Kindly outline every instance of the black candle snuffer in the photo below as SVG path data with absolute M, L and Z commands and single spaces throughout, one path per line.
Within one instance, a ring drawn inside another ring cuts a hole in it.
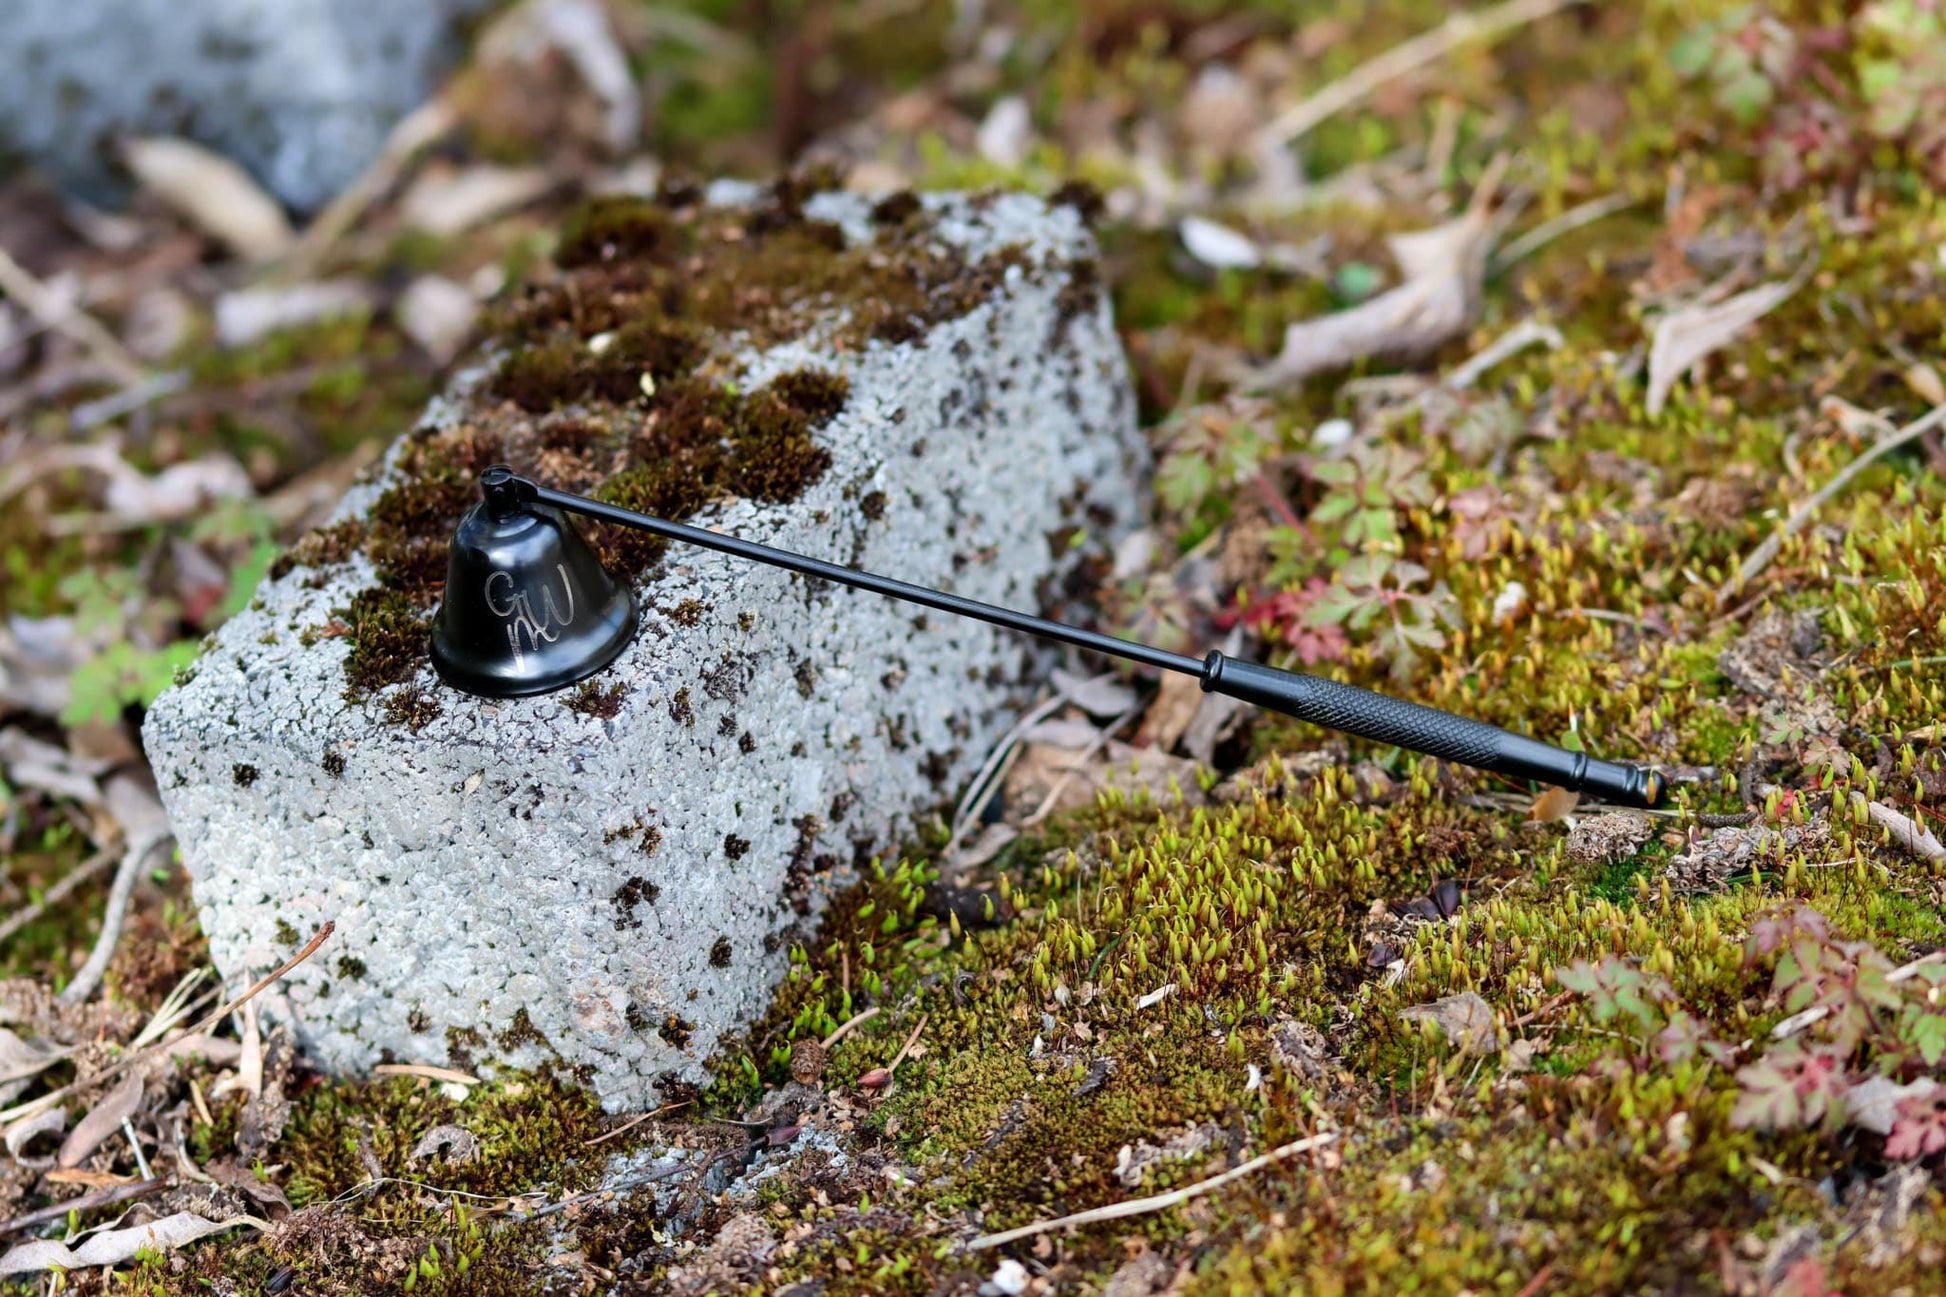
M 1665 789 L 1659 774 L 1641 767 L 1599 760 L 1450 713 L 1325 679 L 1240 660 L 1214 650 L 1201 660 L 551 489 L 496 465 L 481 473 L 482 500 L 461 519 L 452 541 L 445 594 L 432 631 L 431 657 L 442 677 L 455 688 L 492 698 L 550 693 L 604 669 L 628 645 L 636 629 L 636 606 L 629 590 L 612 579 L 565 515 L 571 513 L 631 528 L 1164 670 L 1197 677 L 1204 689 L 1342 732 L 1518 779 L 1538 781 L 1633 807 L 1655 806 Z

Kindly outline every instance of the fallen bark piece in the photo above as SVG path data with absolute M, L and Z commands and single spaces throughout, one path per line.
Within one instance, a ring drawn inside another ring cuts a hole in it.
M 546 696 L 490 701 L 444 686 L 425 652 L 453 523 L 477 498 L 477 472 L 500 460 L 553 486 L 1010 607 L 1062 614 L 1063 580 L 1134 525 L 1145 459 L 1126 369 L 1079 214 L 1024 196 L 929 196 L 912 220 L 876 223 L 862 198 L 718 185 L 701 205 L 605 199 L 566 223 L 558 255 L 568 281 L 520 299 L 519 315 L 320 531 L 297 545 L 180 684 L 149 710 L 144 733 L 219 969 L 233 980 L 276 963 L 329 916 L 340 940 L 266 1001 L 266 1016 L 293 1026 L 308 1056 L 337 1071 L 363 1072 L 390 1056 L 481 1072 L 558 1060 L 586 1068 L 611 1108 L 651 1108 L 670 1082 L 702 1082 L 720 1037 L 756 1016 L 833 893 L 960 786 L 1012 723 L 1053 660 L 1037 643 L 990 627 L 632 532 L 584 529 L 614 575 L 631 580 L 642 612 L 633 643 L 591 681 Z M 551 617 L 575 615 L 571 591 L 555 588 Z

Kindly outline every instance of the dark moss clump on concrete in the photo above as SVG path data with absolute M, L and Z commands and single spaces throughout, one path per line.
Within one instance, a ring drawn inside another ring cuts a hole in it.
M 872 218 L 878 225 L 902 225 L 923 210 L 921 200 L 911 190 L 899 190 L 878 201 L 872 208 Z
M 233 766 L 233 781 L 237 787 L 244 788 L 252 786 L 260 778 L 260 773 L 256 767 L 242 763 L 238 763 Z
M 456 426 L 415 432 L 394 466 L 395 479 L 361 520 L 346 520 L 304 539 L 276 564 L 275 574 L 339 565 L 360 554 L 374 566 L 377 584 L 336 614 L 350 645 L 349 694 L 358 701 L 413 679 L 425 660 L 427 620 L 442 591 L 449 531 L 476 497 L 477 473 L 502 461 L 562 489 L 591 494 L 657 516 L 680 520 L 731 497 L 787 503 L 824 472 L 831 460 L 815 434 L 846 405 L 849 383 L 838 373 L 806 368 L 745 392 L 711 364 L 728 345 L 744 354 L 812 332 L 839 353 L 877 340 L 902 343 L 985 302 L 1025 255 L 1010 247 L 976 260 L 935 243 L 922 203 L 880 204 L 878 234 L 850 248 L 836 227 L 804 216 L 810 181 L 783 181 L 753 209 L 704 209 L 687 193 L 671 192 L 654 201 L 602 198 L 566 219 L 556 259 L 559 274 L 502 311 L 488 335 L 503 357 Z M 587 532 L 605 563 L 631 577 L 644 578 L 664 555 L 666 543 L 639 533 L 593 525 Z M 433 712 L 423 699 L 388 702 L 388 715 L 404 724 L 423 724 Z
M 442 713 L 443 708 L 436 698 L 413 685 L 387 694 L 383 702 L 384 714 L 390 723 L 416 733 Z
M 393 589 L 379 587 L 359 592 L 338 615 L 348 624 L 350 651 L 346 665 L 348 691 L 360 697 L 411 678 L 425 650 L 427 619 L 411 596 Z
M 582 715 L 599 719 L 610 719 L 619 713 L 622 701 L 626 693 L 626 687 L 618 682 L 605 687 L 594 681 L 583 682 L 563 703 L 571 710 Z
M 572 213 L 564 224 L 555 256 L 557 264 L 568 269 L 617 260 L 632 260 L 654 253 L 671 238 L 670 219 L 665 209 L 627 197 L 608 197 L 593 200 Z
M 318 529 L 306 535 L 271 564 L 267 574 L 274 579 L 281 579 L 299 566 L 318 568 L 333 566 L 347 561 L 360 547 L 364 530 L 356 520 L 347 519 Z

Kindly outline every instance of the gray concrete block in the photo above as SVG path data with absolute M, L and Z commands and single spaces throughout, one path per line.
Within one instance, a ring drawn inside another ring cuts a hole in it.
M 183 135 L 237 159 L 282 200 L 300 209 L 317 208 L 341 192 L 378 153 L 392 124 L 427 97 L 438 75 L 458 52 L 457 22 L 486 8 L 483 0 L 87 0 L 22 0 L 7 6 L 5 54 L 0 63 L 0 145 L 40 163 L 58 180 L 98 200 L 115 196 L 119 187 L 107 148 L 123 135 Z
M 551 1057 L 586 1066 L 610 1106 L 648 1105 L 669 1081 L 700 1082 L 720 1039 L 763 1012 L 795 942 L 808 938 L 827 899 L 964 783 L 1047 667 L 1048 650 L 1010 633 L 706 552 L 675 551 L 639 585 L 644 630 L 599 682 L 627 687 L 609 720 L 570 711 L 563 694 L 495 703 L 445 689 L 422 660 L 410 685 L 437 699 L 442 711 L 416 733 L 386 720 L 383 696 L 347 702 L 344 641 L 315 635 L 373 576 L 367 558 L 267 580 L 254 607 L 225 625 L 189 680 L 156 701 L 143 731 L 219 968 L 233 981 L 263 972 L 328 919 L 338 924 L 334 941 L 282 985 L 270 1009 L 293 1023 L 313 1059 L 351 1073 L 386 1059 L 531 1067 Z M 1006 248 L 1009 264 L 989 298 L 911 341 L 834 350 L 816 321 L 799 338 L 756 352 L 722 340 L 743 391 L 807 364 L 845 373 L 851 395 L 818 436 L 832 466 L 793 503 L 719 502 L 693 522 L 1012 607 L 1036 609 L 1087 556 L 1101 554 L 1135 522 L 1145 461 L 1129 379 L 1105 298 L 1073 275 L 1095 252 L 1075 211 L 1008 196 L 928 199 L 935 238 L 979 258 Z M 427 419 L 450 428 L 493 405 L 477 369 L 434 405 Z M 869 239 L 867 208 L 846 196 L 818 195 L 805 210 Z M 360 517 L 401 472 L 402 441 L 377 481 L 354 489 L 339 516 Z

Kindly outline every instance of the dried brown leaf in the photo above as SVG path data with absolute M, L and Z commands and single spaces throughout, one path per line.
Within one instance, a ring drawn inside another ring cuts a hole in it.
M 57 1106 L 25 1117 L 8 1125 L 3 1136 L 7 1152 L 23 1165 L 33 1167 L 50 1167 L 56 1159 L 51 1155 L 31 1159 L 24 1154 L 36 1138 L 63 1134 L 67 1124 L 67 1111 L 65 1107 Z
M 142 1250 L 169 1251 L 242 1225 L 266 1229 L 265 1223 L 246 1216 L 215 1223 L 191 1212 L 180 1212 L 146 1224 L 96 1233 L 72 1249 L 57 1240 L 39 1240 L 18 1245 L 0 1256 L 0 1275 L 113 1266 L 132 1260 Z
M 282 208 L 236 163 L 200 145 L 178 138 L 136 138 L 123 142 L 122 158 L 141 185 L 198 229 L 250 262 L 270 261 L 288 251 L 295 238 Z
M 1652 417 L 1660 414 L 1675 383 L 1703 359 L 1727 345 L 1752 324 L 1786 300 L 1803 281 L 1801 275 L 1790 280 L 1767 283 L 1711 305 L 1695 304 L 1671 311 L 1658 322 L 1653 334 L 1648 364 L 1647 412 Z
M 543 198 L 558 182 L 546 168 L 473 165 L 458 171 L 430 169 L 409 188 L 400 204 L 400 216 L 405 223 L 446 239 Z
M 1401 1010 L 1399 1016 L 1405 1021 L 1430 1021 L 1435 1023 L 1448 1041 L 1458 1046 L 1463 1054 L 1485 1055 L 1497 1052 L 1500 1047 L 1499 1033 L 1491 1006 L 1477 993 L 1468 991 L 1444 997 L 1429 1003 Z
M 1165 753 L 1173 749 L 1189 728 L 1206 696 L 1197 677 L 1169 672 L 1161 678 L 1159 691 L 1144 715 L 1134 740 L 1135 746 L 1151 748 Z
M 481 1146 L 477 1137 L 463 1127 L 450 1124 L 442 1124 L 431 1129 L 416 1143 L 409 1156 L 409 1161 L 416 1162 L 440 1158 L 456 1164 L 470 1162 L 479 1155 Z
M 1565 819 L 1573 813 L 1580 801 L 1580 794 L 1556 787 L 1552 787 L 1545 790 L 1536 800 L 1530 810 L 1528 820 L 1535 823 L 1552 823 Z
M 1419 357 L 1433 350 L 1469 328 L 1477 311 L 1486 260 L 1494 232 L 1484 212 L 1472 210 L 1455 220 L 1427 230 L 1393 236 L 1388 243 L 1406 279 L 1400 285 L 1348 310 L 1295 323 L 1287 328 L 1281 352 L 1258 379 L 1263 387 L 1293 386 L 1313 374 L 1342 367 L 1371 356 Z
M 256 1159 L 280 1139 L 292 1113 L 292 1104 L 286 1092 L 295 1061 L 295 1050 L 288 1029 L 280 1025 L 267 1039 L 264 1046 L 261 1089 L 246 1104 L 240 1117 L 236 1145 L 238 1153 L 247 1161 Z
M 1119 680 L 1113 672 L 1090 677 L 1079 677 L 1057 668 L 1052 671 L 1052 682 L 1063 697 L 1089 714 L 1099 718 L 1108 718 L 1122 714 L 1137 704 L 1138 698 L 1135 690 Z
M 119 1130 L 123 1120 L 133 1116 L 140 1108 L 144 1094 L 144 1085 L 139 1073 L 131 1072 L 120 1084 L 110 1091 L 79 1121 L 63 1143 L 57 1155 L 56 1164 L 62 1168 L 76 1167 Z

